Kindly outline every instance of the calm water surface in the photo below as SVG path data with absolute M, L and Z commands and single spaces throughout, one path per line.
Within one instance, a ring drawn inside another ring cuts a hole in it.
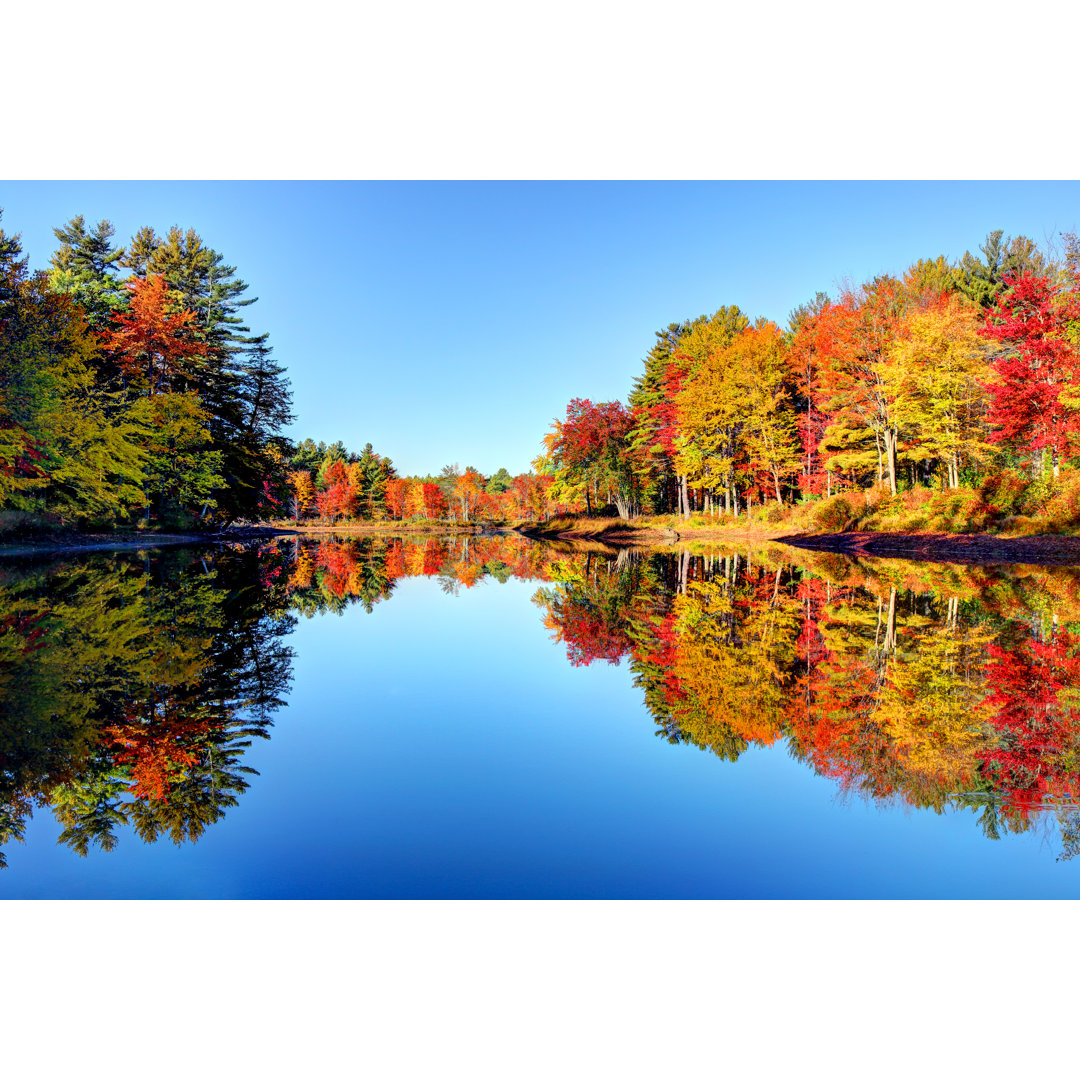
M 264 548 L 91 556 L 67 563 L 5 564 L 0 583 L 0 897 L 1075 897 L 1080 890 L 1080 613 L 1080 570 L 1030 567 L 980 568 L 848 559 L 779 547 L 643 553 L 560 548 L 500 537 L 282 542 Z

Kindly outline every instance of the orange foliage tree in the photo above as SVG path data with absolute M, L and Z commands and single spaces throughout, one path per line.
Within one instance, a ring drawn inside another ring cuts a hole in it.
M 194 314 L 188 309 L 174 315 L 167 313 L 168 287 L 163 275 L 152 275 L 147 278 L 133 278 L 127 286 L 131 293 L 129 310 L 117 318 L 115 327 L 103 333 L 102 342 L 105 349 L 111 354 L 127 381 L 137 383 L 150 396 L 163 391 L 184 389 L 183 382 L 197 387 L 201 367 L 209 355 L 209 347 L 195 338 L 193 332 Z

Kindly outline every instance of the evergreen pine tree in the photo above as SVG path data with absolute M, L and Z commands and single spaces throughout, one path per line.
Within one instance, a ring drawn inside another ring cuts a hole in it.
M 643 499 L 651 501 L 654 512 L 670 512 L 674 508 L 677 496 L 676 477 L 672 461 L 655 445 L 659 425 L 655 409 L 665 401 L 663 382 L 665 371 L 673 359 L 679 339 L 691 324 L 688 320 L 682 324 L 673 323 L 655 333 L 657 341 L 644 360 L 644 371 L 634 378 L 632 389 L 628 397 L 628 405 L 635 418 L 628 439 L 629 446 L 651 463 L 646 475 L 640 477 Z
M 376 520 L 380 519 L 386 515 L 385 486 L 388 476 L 382 460 L 373 450 L 372 444 L 368 443 L 364 447 L 358 462 L 358 469 L 361 481 L 358 503 L 364 516 Z
M 1005 275 L 1018 276 L 1024 273 L 1038 275 L 1048 271 L 1048 264 L 1033 241 L 1023 236 L 1003 239 L 1003 229 L 990 232 L 980 249 L 984 258 L 980 260 L 966 251 L 958 269 L 958 290 L 983 309 L 992 308 L 1005 286 L 1004 281 Z
M 105 219 L 88 232 L 83 215 L 76 215 L 64 226 L 53 230 L 61 245 L 50 259 L 49 286 L 55 291 L 71 294 L 81 304 L 91 328 L 100 329 L 107 325 L 114 313 L 125 306 L 126 296 L 116 271 L 123 264 L 124 250 L 110 244 L 116 229 Z
M 132 271 L 135 277 L 148 277 L 151 258 L 162 242 L 152 227 L 144 226 L 138 230 L 125 250 L 123 256 L 119 261 L 119 265 Z
M 218 514 L 227 520 L 254 515 L 259 507 L 266 471 L 287 448 L 280 429 L 291 421 L 291 395 L 283 367 L 272 361 L 266 335 L 252 336 L 240 312 L 257 298 L 243 296 L 249 286 L 236 276 L 236 267 L 226 264 L 222 255 L 206 245 L 194 229 L 182 230 L 174 224 L 161 239 L 149 228 L 142 228 L 131 241 L 124 263 L 138 274 L 161 274 L 168 283 L 173 309 L 193 311 L 195 336 L 210 347 L 210 357 L 193 386 L 210 417 L 211 449 L 220 453 L 226 489 L 218 494 Z

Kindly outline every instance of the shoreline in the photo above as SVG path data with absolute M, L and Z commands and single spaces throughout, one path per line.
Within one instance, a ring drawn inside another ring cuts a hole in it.
M 1043 565 L 1080 565 L 1080 537 L 1046 534 L 1016 537 L 1002 537 L 989 534 L 955 534 L 945 533 L 925 534 L 856 532 L 825 534 L 800 534 L 772 538 L 774 542 L 801 549 L 837 553 L 852 558 L 889 558 L 974 565 L 1016 564 Z
M 532 539 L 564 541 L 592 541 L 615 547 L 621 547 L 701 543 L 777 543 L 806 550 L 836 553 L 852 558 L 885 558 L 976 565 L 1014 564 L 1051 565 L 1080 565 L 1080 536 L 1049 534 L 1009 537 L 983 533 L 913 533 L 857 531 L 830 533 L 791 533 L 775 528 L 700 528 L 681 530 L 672 528 L 640 527 L 620 522 L 613 526 L 585 529 L 545 530 L 536 526 L 514 530 Z
M 1080 536 L 1042 534 L 1012 538 L 985 534 L 871 532 L 867 531 L 786 534 L 778 529 L 678 529 L 592 519 L 597 528 L 546 530 L 542 526 L 486 527 L 472 524 L 423 529 L 385 523 L 336 526 L 312 525 L 251 525 L 214 533 L 64 534 L 0 543 L 0 558 L 61 556 L 95 552 L 151 550 L 167 547 L 264 542 L 281 537 L 473 535 L 500 532 L 546 542 L 595 543 L 617 548 L 683 545 L 691 543 L 778 543 L 803 550 L 836 553 L 851 558 L 889 558 L 973 565 L 1018 564 L 1045 565 L 1080 565 Z
M 247 525 L 216 532 L 196 533 L 171 532 L 167 533 L 59 533 L 8 541 L 0 539 L 0 559 L 8 557 L 47 557 L 95 552 L 153 550 L 158 548 L 266 541 L 281 537 L 304 536 L 331 536 L 474 535 L 485 532 L 508 530 L 486 528 L 472 524 L 430 528 L 368 523 L 342 526 L 284 525 L 267 523 L 256 525 Z

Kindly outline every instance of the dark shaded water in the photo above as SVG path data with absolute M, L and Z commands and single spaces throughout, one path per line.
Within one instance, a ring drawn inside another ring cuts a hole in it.
M 62 564 L 8 564 L 0 574 L 0 897 L 1073 897 L 1080 887 L 1080 606 L 1080 571 L 1063 568 L 978 568 L 849 559 L 779 547 L 653 553 L 569 550 L 502 537 L 287 543 L 262 548 L 92 556 Z

